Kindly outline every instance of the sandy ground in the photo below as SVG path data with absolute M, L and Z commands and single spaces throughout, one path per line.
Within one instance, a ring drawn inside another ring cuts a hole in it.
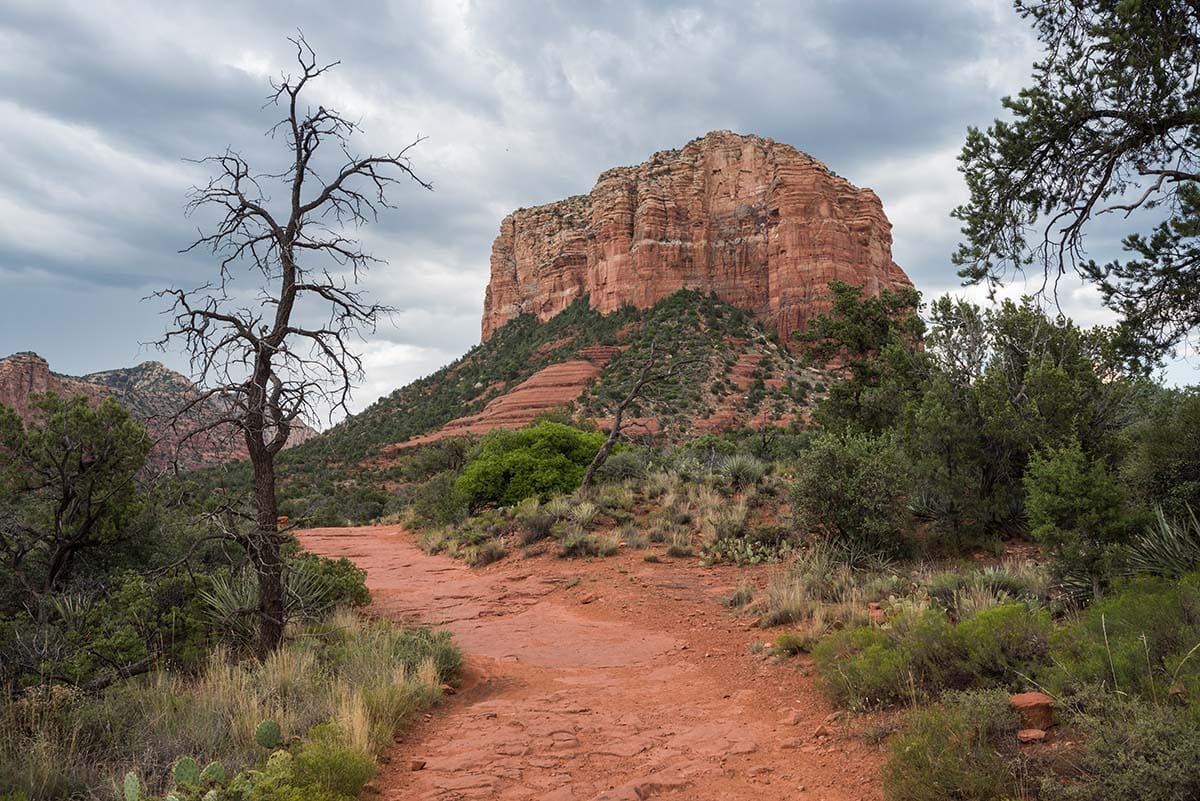
M 376 615 L 450 628 L 467 661 L 460 689 L 396 742 L 376 783 L 383 799 L 537 799 L 541 801 L 641 801 L 645 799 L 878 799 L 879 748 L 865 744 L 855 729 L 862 724 L 837 716 L 802 660 L 779 661 L 751 649 L 770 637 L 744 613 L 731 612 L 719 602 L 748 571 L 699 565 L 695 559 L 645 563 L 642 552 L 623 550 L 617 557 L 584 561 L 512 556 L 483 569 L 471 569 L 450 559 L 420 552 L 412 536 L 396 526 L 304 530 L 299 537 L 306 548 L 327 556 L 347 556 L 366 569 Z M 766 575 L 760 570 L 750 573 L 761 587 Z

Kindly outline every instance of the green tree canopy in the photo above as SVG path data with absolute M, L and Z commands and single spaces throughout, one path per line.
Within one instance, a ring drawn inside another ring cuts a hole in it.
M 843 380 L 830 385 L 828 398 L 817 411 L 817 419 L 823 426 L 834 429 L 878 433 L 892 426 L 906 396 L 921 375 L 919 347 L 925 326 L 919 315 L 920 295 L 915 289 L 907 288 L 864 297 L 861 287 L 834 280 L 829 285 L 834 297 L 831 312 L 815 317 L 805 331 L 796 335 L 810 363 L 821 366 L 830 365 L 842 373 Z
M 137 513 L 138 489 L 135 480 L 152 446 L 144 428 L 110 397 L 93 409 L 82 395 L 66 400 L 52 393 L 33 395 L 34 419 L 26 426 L 11 408 L 0 406 L 0 556 L 5 570 L 31 594 L 41 595 L 65 584 L 79 555 L 114 543 L 129 534 L 129 518 Z
M 578 487 L 585 470 L 605 440 L 605 435 L 598 432 L 586 432 L 558 422 L 544 421 L 529 427 L 514 431 L 496 429 L 485 437 L 478 452 L 468 463 L 456 483 L 456 491 L 464 494 L 473 507 L 493 502 L 511 506 L 528 497 L 536 496 L 545 499 L 555 493 L 574 491 Z
M 1001 101 L 1011 116 L 984 130 L 970 129 L 960 159 L 971 199 L 953 212 L 963 222 L 964 240 L 954 258 L 968 282 L 996 284 L 1010 272 L 1036 264 L 1051 281 L 1073 270 L 1098 284 L 1107 304 L 1120 313 L 1135 355 L 1153 359 L 1180 342 L 1200 324 L 1200 116 L 1200 6 L 1187 0 L 1016 0 L 1017 12 L 1031 23 L 1046 52 L 1033 68 L 1032 85 Z M 1149 224 L 1154 230 L 1148 237 L 1134 228 L 1123 243 L 1135 258 L 1100 265 L 1086 257 L 1085 235 L 1107 213 L 1115 220 L 1133 216 L 1128 225 Z

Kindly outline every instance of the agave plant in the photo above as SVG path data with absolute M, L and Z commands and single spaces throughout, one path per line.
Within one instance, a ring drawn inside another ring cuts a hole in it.
M 1189 505 L 1186 509 L 1187 515 L 1182 519 L 1167 517 L 1160 506 L 1155 506 L 1155 520 L 1129 548 L 1128 566 L 1131 573 L 1146 573 L 1174 578 L 1194 570 L 1200 563 L 1200 521 Z

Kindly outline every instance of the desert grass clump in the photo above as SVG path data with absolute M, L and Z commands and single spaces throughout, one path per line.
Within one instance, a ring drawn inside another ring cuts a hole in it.
M 475 545 L 466 546 L 462 551 L 462 557 L 465 562 L 472 567 L 482 567 L 502 559 L 508 553 L 502 541 L 491 539 Z
M 542 506 L 543 510 L 558 520 L 568 519 L 571 515 L 575 504 L 570 496 L 561 495 L 552 498 Z
M 560 539 L 559 554 L 560 558 L 572 558 L 591 557 L 600 555 L 600 544 L 597 537 L 589 533 L 577 523 L 572 523 L 567 526 L 565 533 Z
M 744 580 L 739 584 L 735 590 L 723 599 L 723 604 L 729 608 L 736 609 L 746 606 L 753 601 L 755 591 L 753 585 Z
M 570 519 L 580 527 L 586 529 L 591 525 L 600 510 L 596 504 L 589 501 L 581 501 L 572 508 L 570 515 Z
M 615 532 L 610 532 L 596 536 L 597 544 L 597 551 L 599 556 L 606 557 L 616 555 L 619 551 L 621 543 L 621 538 L 619 534 Z
M 642 490 L 646 498 L 650 500 L 657 499 L 675 488 L 678 483 L 678 478 L 668 472 L 656 471 L 648 474 L 642 483 Z
M 687 558 L 694 555 L 691 542 L 692 537 L 690 531 L 681 527 L 676 526 L 672 530 L 667 540 L 668 546 L 666 552 L 667 555 L 673 558 Z
M 519 539 L 522 545 L 529 545 L 551 536 L 553 525 L 557 522 L 558 518 L 550 508 L 550 504 L 541 504 L 537 498 L 530 498 L 520 504 L 515 510 L 514 517 L 519 527 Z
M 606 514 L 622 513 L 627 512 L 634 507 L 634 495 L 624 484 L 610 483 L 600 487 L 597 496 L 598 505 Z
M 386 622 L 367 622 L 352 613 L 340 613 L 328 621 L 292 630 L 292 638 L 266 660 L 238 659 L 223 647 L 214 649 L 206 665 L 194 675 L 159 670 L 90 696 L 62 687 L 34 687 L 0 705 L 0 786 L 33 799 L 74 797 L 118 799 L 126 775 L 132 773 L 145 794 L 162 794 L 175 786 L 174 770 L 184 756 L 228 776 L 256 769 L 265 754 L 255 735 L 266 720 L 276 724 L 285 739 L 308 737 L 309 731 L 330 724 L 337 733 L 339 747 L 370 756 L 389 743 L 394 732 L 437 699 L 442 682 L 454 680 L 462 662 L 447 633 L 403 629 Z
M 748 509 L 744 502 L 725 504 L 716 508 L 706 519 L 703 527 L 706 544 L 709 544 L 724 540 L 738 538 L 744 533 L 748 514 Z
M 814 616 L 819 608 L 822 619 L 832 626 L 859 625 L 867 621 L 868 588 L 879 578 L 877 573 L 855 570 L 845 552 L 837 546 L 818 541 L 805 549 L 795 553 L 789 567 L 770 573 L 767 597 L 767 610 L 762 622 L 766 626 L 799 624 Z
M 627 523 L 620 528 L 619 533 L 619 538 L 629 547 L 635 550 L 644 550 L 648 545 L 648 539 L 641 532 L 635 524 Z

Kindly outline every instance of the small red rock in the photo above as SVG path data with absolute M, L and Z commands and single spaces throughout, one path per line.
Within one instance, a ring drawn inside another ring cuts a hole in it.
M 1042 742 L 1046 737 L 1046 731 L 1039 729 L 1023 729 L 1017 732 L 1017 740 L 1022 743 L 1027 743 Z
M 412 771 L 418 771 L 423 770 L 426 766 L 426 760 L 415 759 L 410 762 L 410 767 Z
M 1009 703 L 1021 715 L 1022 729 L 1039 729 L 1044 731 L 1055 725 L 1054 716 L 1054 699 L 1048 695 L 1038 692 L 1028 692 L 1014 695 L 1009 698 Z

